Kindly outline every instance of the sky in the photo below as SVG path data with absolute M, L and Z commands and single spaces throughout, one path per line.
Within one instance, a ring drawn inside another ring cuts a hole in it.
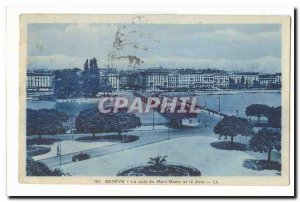
M 148 68 L 162 67 L 167 68 L 194 68 L 198 69 L 207 68 L 215 68 L 230 71 L 256 71 L 269 73 L 274 72 L 281 72 L 281 24 L 275 24 L 179 24 L 84 24 L 74 24 L 49 23 L 45 24 L 28 24 L 28 69 L 60 69 L 77 67 L 82 69 L 85 60 L 95 57 L 97 59 L 99 67 L 111 67 L 119 69 Z

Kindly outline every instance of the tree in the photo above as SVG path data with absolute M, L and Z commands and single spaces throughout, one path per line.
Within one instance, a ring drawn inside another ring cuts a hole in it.
M 245 83 L 245 79 L 244 76 L 242 76 L 241 80 L 241 84 L 243 87 Z
M 238 135 L 248 136 L 253 134 L 253 126 L 249 123 L 247 119 L 239 117 L 233 116 L 227 116 L 218 122 L 214 128 L 214 133 L 221 135 L 218 137 L 225 136 L 225 137 L 230 136 L 231 138 L 231 146 L 233 146 L 234 137 Z
M 87 59 L 84 64 L 84 70 L 82 73 L 82 90 L 83 96 L 88 97 L 95 97 L 99 90 L 100 80 L 99 74 L 99 70 L 96 58 L 94 58 L 90 59 L 90 61 Z
M 87 58 L 84 64 L 84 72 L 88 72 L 89 70 L 88 60 Z
M 90 93 L 92 97 L 95 97 L 99 90 L 100 81 L 99 72 L 99 71 L 96 58 L 94 58 L 90 60 L 90 70 L 89 87 Z
M 271 158 L 271 154 L 273 149 L 280 151 L 281 149 L 281 134 L 279 130 L 276 130 L 267 128 L 263 128 L 263 129 L 259 131 L 250 139 L 249 143 L 249 147 L 252 151 L 259 152 L 267 152 L 268 154 L 268 156 L 267 160 L 268 166 L 270 166 Z
M 141 126 L 140 118 L 138 117 L 133 113 L 129 113 L 126 111 L 121 111 L 119 112 L 110 114 L 111 117 L 110 122 L 111 122 L 110 129 L 111 132 L 118 132 L 119 135 L 127 129 L 136 128 Z
M 81 111 L 77 117 L 75 122 L 76 130 L 80 131 L 81 132 L 85 132 L 92 133 L 94 138 L 95 138 L 95 133 L 108 132 L 117 132 L 120 136 L 122 132 L 127 129 L 134 128 L 141 126 L 140 118 L 136 116 L 136 115 L 132 113 L 128 113 L 125 111 L 120 111 L 116 113 L 101 113 L 98 108 L 92 108 Z
M 81 97 L 81 85 L 80 81 L 81 75 L 81 70 L 79 69 L 73 68 L 75 69 L 69 69 L 59 70 L 55 71 L 54 76 L 53 84 L 54 88 L 54 93 L 55 97 L 61 99 L 72 98 Z
M 281 128 L 281 106 L 274 108 L 272 108 L 268 118 L 268 122 L 271 127 L 280 128 Z
M 249 84 L 248 80 L 246 80 L 245 85 L 247 88 L 249 85 Z
M 250 105 L 246 108 L 245 113 L 248 116 L 256 116 L 258 119 L 258 127 L 260 124 L 260 119 L 262 116 L 267 117 L 268 117 L 271 110 L 271 108 L 269 106 L 260 104 L 253 104 L 251 105 Z
M 237 86 L 234 79 L 230 78 L 229 79 L 229 88 L 233 88 L 233 89 L 237 87 Z
M 27 135 L 39 135 L 39 141 L 40 139 L 41 141 L 42 135 L 52 134 L 63 133 L 66 131 L 65 130 L 62 124 L 68 120 L 68 116 L 66 113 L 58 111 L 54 109 L 38 109 L 40 110 L 27 109 L 26 118 L 26 131 Z
M 93 74 L 98 74 L 98 70 L 99 71 L 96 58 L 95 57 L 91 59 L 90 62 L 90 72 Z
M 258 88 L 262 86 L 260 84 L 259 81 L 255 80 L 254 80 L 253 82 L 253 86 L 254 88 Z
M 82 95 L 85 97 L 90 97 L 90 92 L 89 88 L 90 82 L 90 73 L 88 65 L 88 61 L 87 59 L 84 65 L 84 71 L 82 73 L 81 80 L 82 88 L 81 86 L 82 90 Z
M 90 108 L 88 109 L 82 110 L 76 118 L 75 123 L 76 130 L 80 132 L 91 133 L 92 133 L 93 137 L 94 139 L 95 137 L 95 133 L 109 132 L 109 121 L 106 114 L 102 113 L 97 109 L 99 108 Z

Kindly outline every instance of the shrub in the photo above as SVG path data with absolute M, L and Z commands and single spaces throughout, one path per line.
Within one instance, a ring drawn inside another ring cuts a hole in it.
M 266 160 L 259 160 L 251 159 L 247 159 L 243 161 L 243 167 L 254 170 L 259 170 L 257 171 L 264 170 L 274 170 L 281 171 L 281 164 L 279 162 L 273 161 L 269 162 Z
M 247 149 L 247 145 L 242 143 L 234 142 L 231 144 L 231 142 L 226 141 L 222 141 L 220 142 L 214 142 L 210 143 L 211 146 L 217 149 L 224 150 L 229 150 L 246 151 Z
M 51 169 L 45 164 L 44 163 L 33 160 L 31 157 L 27 157 L 26 162 L 26 175 L 29 176 L 63 176 L 68 175 L 70 174 L 66 174 L 60 169 L 59 168 Z
M 26 141 L 27 145 L 51 145 L 61 140 L 58 138 L 44 138 L 42 139 L 27 139 Z
M 125 143 L 133 142 L 139 140 L 139 136 L 133 135 L 105 135 L 103 136 L 96 136 L 95 138 L 90 136 L 84 137 L 80 137 L 75 140 L 77 141 L 81 141 L 88 142 L 101 141 L 108 142 L 106 141 L 113 142 L 123 142 L 123 138 Z
M 90 158 L 90 155 L 86 153 L 78 153 L 80 154 L 76 154 L 72 157 L 72 161 L 75 162 L 85 160 Z
M 49 153 L 51 149 L 50 147 L 42 146 L 38 146 L 28 145 L 26 148 L 26 152 L 28 156 L 36 156 L 48 153 L 48 151 Z

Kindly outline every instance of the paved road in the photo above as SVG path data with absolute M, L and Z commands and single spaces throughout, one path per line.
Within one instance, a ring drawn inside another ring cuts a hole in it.
M 89 154 L 91 158 L 95 157 L 109 154 L 117 152 L 121 152 L 124 150 L 132 149 L 133 148 L 142 146 L 155 143 L 162 141 L 166 141 L 170 139 L 184 137 L 199 135 L 204 135 L 211 134 L 212 132 L 211 128 L 203 128 L 199 130 L 199 128 L 190 128 L 192 129 L 168 130 L 170 129 L 160 130 L 136 131 L 132 131 L 123 134 L 137 135 L 140 139 L 134 142 L 128 143 L 119 143 L 112 145 L 81 151 L 80 152 L 84 152 Z M 73 155 L 79 153 L 78 151 L 74 153 L 66 154 L 67 155 L 57 156 L 41 160 L 39 161 L 46 164 L 50 167 L 54 167 L 68 163 L 72 163 L 72 159 Z M 65 138 L 69 139 L 69 136 L 65 135 Z M 104 133 L 100 135 L 105 135 Z

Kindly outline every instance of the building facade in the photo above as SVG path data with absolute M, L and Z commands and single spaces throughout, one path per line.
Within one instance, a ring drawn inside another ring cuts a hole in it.
M 259 75 L 259 81 L 260 85 L 266 87 L 264 86 L 268 86 L 276 84 L 276 75 L 274 74 L 261 74 L 263 75 Z
M 219 89 L 223 88 L 221 89 L 228 88 L 229 86 L 229 74 L 225 72 L 221 72 L 219 73 L 215 73 L 213 74 L 214 86 L 215 89 Z
M 117 91 L 121 89 L 142 90 L 148 91 L 165 90 L 187 89 L 192 90 L 204 90 L 238 88 L 253 87 L 269 87 L 280 88 L 282 81 L 282 77 L 281 73 L 269 74 L 260 74 L 256 72 L 233 72 L 229 73 L 221 70 L 211 69 L 165 69 L 161 67 L 148 69 L 126 70 L 122 70 L 120 71 L 114 68 L 96 68 L 97 66 L 96 61 L 91 63 L 96 67 L 92 70 L 99 72 L 99 91 Z M 54 72 L 38 70 L 40 71 L 28 71 L 26 84 L 27 86 L 27 92 L 53 92 L 53 86 Z M 83 74 L 89 70 L 88 65 L 88 59 L 85 64 Z
M 281 85 L 282 83 L 282 74 L 280 73 L 276 73 L 275 76 L 276 77 L 275 80 L 275 84 Z
M 196 77 L 195 70 L 189 69 L 179 69 L 177 73 L 178 73 L 178 87 L 181 88 L 195 88 L 195 83 Z
M 235 84 L 239 84 L 244 85 L 248 87 L 251 87 L 255 85 L 255 82 L 259 82 L 259 73 L 257 72 L 246 72 L 244 73 L 239 72 L 235 73 L 231 73 L 229 78 L 233 80 Z
M 27 71 L 26 82 L 26 88 L 27 92 L 52 92 L 53 88 L 53 83 L 54 73 L 49 71 Z
M 162 88 L 168 88 L 169 86 L 169 71 L 160 67 L 161 68 L 157 68 L 145 70 L 140 70 L 140 76 L 141 84 L 141 88 L 148 91 L 153 91 L 158 90 Z
M 101 86 L 106 85 L 110 86 L 112 89 L 118 91 L 120 87 L 120 76 L 118 71 L 114 68 L 100 68 L 99 70 L 100 84 L 100 89 L 101 87 Z
M 171 72 L 168 76 L 168 87 L 172 89 L 178 88 L 176 87 L 179 85 L 179 81 L 177 80 L 179 80 L 177 72 Z

